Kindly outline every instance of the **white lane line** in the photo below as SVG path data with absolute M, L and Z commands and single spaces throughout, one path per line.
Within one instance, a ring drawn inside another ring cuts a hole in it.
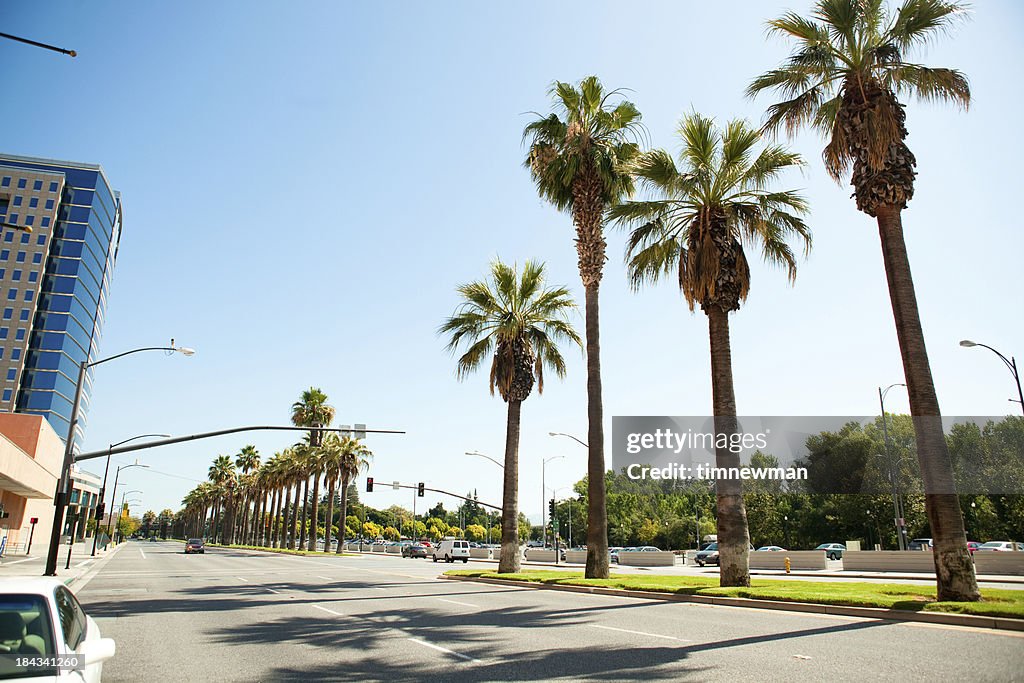
M 319 605 L 312 605 L 312 607 L 331 614 L 338 616 L 345 616 L 344 614 Z
M 408 638 L 409 641 L 444 653 L 452 655 L 469 662 L 476 663 L 480 663 L 480 661 L 469 656 L 416 638 Z
M 387 589 L 382 587 L 372 587 L 373 590 L 384 591 L 388 590 Z
M 265 588 L 265 590 L 276 594 L 280 594 L 282 592 L 269 588 Z
M 600 625 L 594 624 L 590 624 L 590 626 L 600 629 L 626 633 L 643 636 L 645 637 L 656 638 L 681 642 L 692 642 L 687 640 L 675 637 L 638 631 Z
M 436 598 L 440 601 L 467 607 L 478 609 L 478 606 L 473 604 L 442 598 Z
M 146 559 L 146 556 L 140 547 L 139 551 L 142 558 L 142 559 Z
M 93 559 L 89 559 L 84 561 L 77 564 L 76 563 L 76 568 L 79 567 L 85 566 L 93 562 L 94 561 Z
M 249 580 L 242 577 L 235 577 L 239 580 L 248 583 L 249 581 Z
M 322 576 L 318 575 L 317 578 L 330 581 L 333 580 L 332 577 Z
M 7 566 L 17 564 L 35 559 L 37 558 L 33 557 L 30 557 L 28 558 L 27 558 L 10 562 L 5 562 L 1 565 L 0 566 Z

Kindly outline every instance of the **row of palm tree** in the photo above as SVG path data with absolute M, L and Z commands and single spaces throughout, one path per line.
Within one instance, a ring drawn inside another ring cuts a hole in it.
M 328 427 L 334 418 L 334 409 L 328 404 L 326 394 L 312 387 L 292 407 L 292 421 L 295 426 L 312 428 L 302 441 L 277 453 L 264 463 L 254 445 L 247 445 L 234 457 L 223 455 L 217 457 L 209 467 L 208 481 L 200 484 L 184 497 L 182 514 L 186 535 L 206 537 L 215 542 L 277 548 L 316 550 L 320 530 L 315 521 L 319 519 L 320 482 L 327 487 L 327 522 L 323 537 L 326 548 L 330 548 L 335 495 L 339 487 L 341 503 L 339 533 L 343 535 L 349 485 L 369 463 L 372 453 L 363 442 L 348 435 L 319 431 L 314 427 Z
M 525 163 L 541 197 L 571 216 L 585 301 L 588 420 L 588 578 L 606 578 L 609 573 L 599 329 L 599 293 L 606 256 L 605 227 L 612 225 L 628 228 L 626 264 L 634 288 L 673 274 L 691 311 L 698 304 L 708 318 L 716 431 L 732 434 L 737 430 L 728 315 L 739 309 L 751 286 L 746 247 L 759 249 L 765 262 L 784 266 L 791 282 L 797 272 L 792 240 L 807 254 L 811 243 L 806 200 L 794 191 L 772 189 L 784 170 L 804 165 L 800 156 L 767 139 L 781 131 L 791 135 L 808 126 L 829 138 L 823 154 L 827 172 L 838 182 L 850 172 L 858 210 L 876 218 L 926 489 L 926 507 L 933 537 L 939 600 L 980 600 L 966 539 L 920 322 L 900 215 L 913 195 L 916 160 L 906 145 L 905 112 L 899 94 L 969 106 L 970 92 L 966 78 L 957 70 L 927 67 L 907 60 L 908 54 L 950 28 L 966 12 L 963 5 L 942 0 L 906 0 L 892 13 L 882 0 L 818 0 L 809 19 L 791 12 L 768 23 L 769 32 L 797 42 L 789 60 L 753 80 L 746 92 L 751 97 L 772 89 L 785 99 L 769 107 L 763 128 L 734 119 L 721 130 L 698 112 L 684 117 L 678 131 L 683 145 L 677 163 L 665 150 L 642 151 L 640 111 L 592 75 L 575 85 L 557 81 L 550 90 L 555 110 L 527 124 L 523 136 L 530 146 Z M 552 324 L 558 323 L 562 339 L 578 340 L 563 319 L 572 302 L 564 289 L 541 294 L 542 269 L 530 263 L 518 283 L 515 270 L 496 262 L 489 283 L 471 283 L 458 289 L 465 303 L 440 329 L 450 334 L 449 349 L 469 344 L 457 363 L 460 378 L 491 358 L 491 389 L 497 386 L 508 405 L 504 518 L 513 510 L 520 407 L 545 363 L 563 373 L 553 354 Z M 717 503 L 722 586 L 749 586 L 747 522 L 739 482 L 718 482 Z M 738 466 L 738 456 L 724 448 L 715 453 L 720 468 Z M 549 294 L 562 302 L 556 309 L 537 310 L 537 302 Z M 630 201 L 638 184 L 649 193 L 648 200 Z M 512 568 L 505 551 L 499 571 Z

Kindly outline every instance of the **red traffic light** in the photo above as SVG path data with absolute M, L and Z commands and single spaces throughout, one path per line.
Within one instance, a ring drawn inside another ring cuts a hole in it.
M 374 479 L 373 477 L 367 477 L 366 480 L 366 492 L 369 492 L 368 493 L 373 491 Z

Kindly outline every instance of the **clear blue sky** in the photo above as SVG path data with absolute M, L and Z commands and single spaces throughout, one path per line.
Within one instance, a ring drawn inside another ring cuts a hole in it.
M 676 150 L 675 123 L 687 110 L 758 121 L 770 100 L 746 101 L 741 92 L 752 77 L 781 61 L 789 47 L 764 35 L 764 21 L 787 9 L 806 10 L 810 2 L 486 3 L 55 2 L 35 0 L 0 5 L 0 30 L 78 50 L 77 59 L 0 40 L 6 95 L 0 118 L 5 152 L 102 164 L 124 201 L 125 228 L 101 346 L 102 355 L 174 339 L 199 351 L 194 358 L 139 355 L 99 367 L 85 446 L 89 451 L 146 431 L 186 434 L 246 424 L 287 423 L 290 404 L 311 384 L 326 390 L 342 422 L 406 430 L 408 435 L 371 437 L 376 480 L 417 481 L 500 501 L 500 470 L 467 450 L 502 456 L 506 406 L 487 394 L 486 372 L 460 383 L 435 329 L 457 304 L 455 285 L 484 275 L 489 260 L 545 259 L 553 282 L 568 284 L 582 301 L 570 220 L 540 201 L 522 164 L 521 133 L 531 111 L 549 111 L 548 84 L 597 73 L 607 86 L 630 88 L 654 145 Z M 972 80 L 971 112 L 913 102 L 908 107 L 909 144 L 919 162 L 916 196 L 903 218 L 942 412 L 951 415 L 1004 414 L 1014 410 L 1012 377 L 990 352 L 957 347 L 964 336 L 1024 356 L 1020 277 L 1024 245 L 1016 203 L 1024 138 L 1012 132 L 1012 118 L 1024 108 L 1018 84 L 1005 76 L 1022 63 L 1022 11 L 1015 1 L 979 2 L 971 22 L 929 50 L 924 63 L 961 68 Z M 875 225 L 822 170 L 821 141 L 809 134 L 792 142 L 811 165 L 786 181 L 811 200 L 815 249 L 791 288 L 781 273 L 755 265 L 750 299 L 733 321 L 733 362 L 740 415 L 856 415 L 877 413 L 876 387 L 903 380 Z M 630 293 L 621 260 L 623 236 L 614 234 L 602 290 L 602 356 L 607 438 L 613 415 L 707 415 L 711 406 L 706 319 L 689 313 L 673 285 Z M 585 473 L 585 449 L 547 432 L 587 433 L 583 356 L 571 351 L 568 378 L 524 403 L 521 451 L 521 508 L 539 519 L 542 457 L 567 456 L 548 465 L 547 485 L 567 488 Z M 130 487 L 143 490 L 141 509 L 175 508 L 217 455 L 254 443 L 266 458 L 291 441 L 280 434 L 252 434 L 143 452 L 142 461 L 171 476 L 135 469 L 124 473 Z M 368 498 L 377 508 L 412 500 L 385 490 Z M 892 410 L 907 411 L 905 393 L 889 392 Z

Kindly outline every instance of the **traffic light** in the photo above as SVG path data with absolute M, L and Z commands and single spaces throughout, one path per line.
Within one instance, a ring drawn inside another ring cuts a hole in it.
M 418 497 L 424 497 L 425 493 L 425 483 L 423 482 L 419 482 L 418 485 L 417 493 Z
M 556 514 L 555 499 L 549 499 L 549 519 L 553 522 Z
M 368 493 L 373 491 L 374 479 L 373 477 L 367 477 L 366 480 L 366 492 Z
M 97 506 L 96 513 L 96 519 L 102 519 L 105 515 L 105 503 L 101 503 Z

